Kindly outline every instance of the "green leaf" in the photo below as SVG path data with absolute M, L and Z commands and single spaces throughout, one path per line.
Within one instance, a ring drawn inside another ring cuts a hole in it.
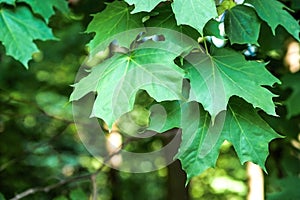
M 235 150 L 242 164 L 243 164 L 247 161 L 251 161 L 259 166 L 266 171 L 264 164 L 269 153 L 268 150 L 268 143 L 272 140 L 276 138 L 282 138 L 282 136 L 278 135 L 257 113 L 250 104 L 246 103 L 240 99 L 236 98 L 231 100 L 226 114 L 226 118 L 223 129 L 222 134 L 226 135 L 225 137 L 229 142 L 233 144 Z
M 112 40 L 117 39 L 120 46 L 130 47 L 129 46 L 132 40 L 132 36 L 134 37 L 140 33 L 142 29 L 133 30 L 130 35 L 123 34 L 119 34 L 117 38 L 114 38 L 109 41 L 106 40 L 110 38 L 114 35 L 126 31 L 133 29 L 143 27 L 142 20 L 142 14 L 130 14 L 131 9 L 126 3 L 118 1 L 112 2 L 114 3 L 109 3 L 104 11 L 95 14 L 93 19 L 87 28 L 86 33 L 90 33 L 95 32 L 95 37 L 90 41 L 88 45 L 90 49 L 91 54 L 96 51 L 97 51 L 96 47 L 104 42 L 106 47 Z
M 173 13 L 170 5 L 164 5 L 154 10 L 159 13 L 158 14 L 150 17 L 145 23 L 146 28 L 147 27 L 159 27 L 173 30 L 184 34 L 192 38 L 197 41 L 198 37 L 200 37 L 200 36 L 199 32 L 192 28 L 192 27 L 184 25 L 177 25 L 174 13 Z M 174 42 L 178 41 L 178 38 L 176 38 L 172 37 L 172 31 L 170 36 L 169 34 L 167 37 L 171 38 Z M 165 31 L 161 34 L 164 34 L 166 37 L 166 33 Z M 181 45 L 182 47 L 182 42 Z
M 275 192 L 269 193 L 267 195 L 267 200 L 283 200 L 281 199 L 289 200 L 300 199 L 300 195 L 299 191 L 300 185 L 299 177 L 297 176 L 289 176 L 291 177 L 286 177 L 282 179 L 276 180 L 277 185 L 279 186 L 280 190 Z
M 0 194 L 0 200 L 5 200 L 5 198 L 3 194 L 1 192 Z
M 54 8 L 58 9 L 59 10 L 63 13 L 68 13 L 69 11 L 67 1 L 63 0 L 42 0 L 44 1 L 38 0 L 17 0 L 17 2 L 24 2 L 30 5 L 34 13 L 41 15 L 45 20 L 48 23 L 51 16 L 55 14 Z
M 77 100 L 92 91 L 97 92 L 97 97 L 94 104 L 92 115 L 102 119 L 111 127 L 114 121 L 119 118 L 122 114 L 132 110 L 136 94 L 141 89 L 146 90 L 148 94 L 158 102 L 162 101 L 182 99 L 181 94 L 182 81 L 184 72 L 172 61 L 178 56 L 170 52 L 162 49 L 144 48 L 146 49 L 138 49 L 128 54 L 117 54 L 92 69 L 91 73 L 86 77 L 82 79 L 79 83 L 75 84 L 75 89 L 71 95 L 70 100 Z
M 15 0 L 0 0 L 0 3 L 4 3 L 12 5 L 15 5 Z
M 157 132 L 162 133 L 173 128 L 180 128 L 181 118 L 181 110 L 180 103 L 177 101 L 164 101 L 166 102 L 162 102 L 159 104 L 155 104 L 151 106 L 151 110 L 150 123 L 148 130 L 152 130 Z
M 220 112 L 226 109 L 227 104 L 231 96 L 240 96 L 255 107 L 259 107 L 269 114 L 276 115 L 274 105 L 272 99 L 275 95 L 274 95 L 261 85 L 265 85 L 272 86 L 275 82 L 281 82 L 265 69 L 264 63 L 253 61 L 246 61 L 244 57 L 239 53 L 229 49 L 221 49 L 213 48 L 211 56 L 203 53 L 196 54 L 192 54 L 185 58 L 190 64 L 186 64 L 185 68 L 187 71 L 187 77 L 190 81 L 191 86 L 190 99 L 192 101 L 194 100 L 202 104 L 205 110 L 209 112 L 213 118 Z
M 225 31 L 232 45 L 234 43 L 241 44 L 249 43 L 252 44 L 258 44 L 257 42 L 259 35 L 260 25 L 260 21 L 255 12 L 252 8 L 242 5 L 238 5 L 232 8 L 233 9 L 228 10 L 225 19 Z
M 209 21 L 208 22 L 205 26 L 204 29 L 204 36 L 214 36 L 221 39 L 225 38 L 220 34 L 220 32 L 219 28 L 220 22 L 217 21 L 213 19 Z
M 41 40 L 43 41 L 48 40 L 55 39 L 50 28 L 40 19 L 34 17 L 33 15 L 27 7 L 19 6 L 13 10 L 2 8 L 0 10 L 0 40 L 5 47 L 7 55 L 11 55 L 17 60 L 18 60 L 28 69 L 28 62 L 31 58 L 33 53 L 38 52 L 38 48 L 33 42 L 33 40 Z
M 299 102 L 300 96 L 300 89 L 299 85 L 300 81 L 300 73 L 295 73 L 297 74 L 288 74 L 282 77 L 282 88 L 287 89 L 287 88 L 291 88 L 293 90 L 291 94 L 285 102 L 284 102 L 287 107 L 288 114 L 287 117 L 290 118 L 292 117 L 300 114 L 300 100 Z
M 202 36 L 203 32 L 203 29 L 206 23 L 211 19 L 218 16 L 215 3 L 213 0 L 184 0 L 186 1 L 179 0 L 175 0 L 172 4 L 172 8 L 176 18 L 177 22 L 178 25 L 183 24 L 188 25 L 196 29 Z
M 46 113 L 51 116 L 52 116 L 63 119 L 70 120 L 72 119 L 72 113 L 71 104 L 68 104 L 68 100 L 67 97 L 63 96 L 53 92 L 41 92 L 36 94 L 36 101 L 38 106 Z
M 70 199 L 73 200 L 79 200 L 88 199 L 88 198 L 87 196 L 81 188 L 73 190 L 70 192 Z
M 217 123 L 215 123 L 217 129 L 214 129 L 211 123 L 209 114 L 202 109 L 196 102 L 191 102 L 182 104 L 182 122 L 181 126 L 182 130 L 182 139 L 178 153 L 176 156 L 181 162 L 183 168 L 187 174 L 187 183 L 193 177 L 203 172 L 207 169 L 215 166 L 219 153 L 219 149 L 224 140 L 223 135 L 218 134 L 220 130 L 218 126 L 217 128 Z M 209 140 L 211 136 L 212 138 L 211 143 Z M 212 144 L 212 146 L 208 145 Z
M 257 164 L 265 170 L 265 161 L 268 155 L 268 143 L 273 139 L 281 137 L 276 132 L 272 130 L 266 122 L 262 120 L 251 105 L 238 98 L 232 98 L 225 116 L 225 111 L 218 115 L 213 125 L 212 123 L 209 114 L 200 107 L 195 102 L 191 102 L 182 106 L 183 110 L 182 133 L 182 142 L 178 153 L 176 157 L 180 159 L 182 164 L 183 169 L 187 172 L 187 182 L 193 177 L 201 173 L 208 168 L 215 166 L 219 154 L 219 150 L 223 142 L 226 140 L 232 143 L 242 164 L 247 161 L 251 161 Z
M 254 6 L 256 11 L 258 15 L 262 20 L 266 21 L 271 28 L 274 35 L 275 35 L 275 30 L 278 25 L 280 25 L 284 27 L 293 37 L 299 41 L 299 23 L 285 10 L 282 8 L 288 9 L 285 5 L 280 2 L 276 0 L 263 0 L 265 1 L 257 0 L 246 0 L 246 2 Z
M 135 7 L 134 10 L 131 12 L 132 14 L 137 13 L 143 11 L 149 12 L 155 8 L 160 2 L 167 1 L 165 0 L 125 0 L 129 5 L 133 5 L 134 3 Z

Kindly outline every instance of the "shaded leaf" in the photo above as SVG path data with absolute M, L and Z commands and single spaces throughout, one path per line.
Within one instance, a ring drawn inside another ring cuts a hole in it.
M 280 187 L 280 191 L 278 191 L 270 193 L 267 194 L 267 200 L 283 200 L 281 199 L 289 200 L 293 200 L 298 199 L 300 198 L 299 187 L 300 189 L 300 184 L 299 177 L 297 176 L 290 176 L 276 181 L 277 185 Z
M 274 105 L 272 98 L 276 95 L 274 95 L 261 85 L 267 85 L 271 86 L 279 80 L 266 70 L 264 63 L 253 61 L 246 61 L 242 55 L 232 50 L 226 49 L 221 49 L 213 48 L 211 56 L 206 54 L 192 54 L 185 58 L 190 63 L 185 65 L 185 67 L 188 73 L 186 78 L 190 79 L 191 89 L 190 99 L 191 101 L 195 100 L 203 105 L 205 110 L 209 112 L 213 118 L 220 112 L 226 109 L 227 104 L 231 96 L 240 96 L 255 107 L 259 107 L 269 114 L 276 115 Z
M 38 48 L 33 42 L 33 40 L 48 40 L 55 39 L 52 33 L 50 28 L 40 19 L 34 17 L 30 10 L 27 7 L 19 6 L 13 10 L 2 8 L 0 10 L 0 40 L 6 48 L 7 55 L 11 55 L 17 60 L 18 60 L 28 69 L 28 62 L 31 58 L 33 53 L 38 52 Z
M 262 20 L 266 21 L 271 28 L 274 35 L 275 35 L 275 30 L 278 25 L 282 25 L 293 37 L 299 41 L 299 23 L 285 10 L 282 8 L 288 9 L 285 5 L 280 2 L 276 0 L 263 0 L 265 1 L 257 0 L 246 0 L 246 2 L 254 6 L 256 11 L 258 15 Z
M 44 1 L 38 0 L 17 0 L 17 2 L 24 2 L 30 5 L 34 13 L 41 15 L 45 20 L 48 23 L 51 16 L 55 14 L 54 8 L 58 9 L 59 10 L 63 13 L 67 13 L 69 11 L 67 1 L 63 0 L 42 0 Z
M 149 12 L 155 8 L 160 2 L 167 1 L 165 0 L 125 0 L 129 5 L 133 5 L 133 3 L 135 7 L 134 10 L 130 13 L 134 14 L 132 13 L 137 13 L 143 11 Z
M 77 188 L 79 189 L 72 190 L 70 193 L 70 199 L 73 200 L 79 200 L 88 199 L 88 197 L 81 188 Z
M 175 12 L 175 16 L 178 25 L 183 24 L 188 25 L 196 29 L 201 34 L 203 34 L 203 29 L 206 23 L 211 19 L 218 16 L 215 3 L 213 0 L 205 0 L 207 1 L 199 0 L 176 0 L 172 3 L 172 7 L 174 14 Z
M 288 118 L 290 118 L 292 117 L 300 114 L 300 100 L 299 102 L 300 96 L 300 73 L 295 73 L 297 74 L 288 74 L 282 77 L 282 88 L 287 89 L 287 88 L 291 88 L 293 90 L 291 94 L 285 102 L 284 102 L 287 107 L 288 114 Z
M 0 194 L 0 200 L 5 200 L 5 198 L 3 194 L 1 192 Z
M 144 48 L 146 49 L 138 49 L 127 55 L 125 54 L 117 54 L 94 68 L 88 76 L 82 79 L 79 83 L 75 84 L 75 89 L 71 95 L 70 100 L 77 100 L 90 92 L 97 92 L 97 97 L 94 104 L 92 116 L 95 116 L 101 118 L 111 127 L 114 121 L 119 118 L 122 114 L 132 110 L 136 94 L 141 89 L 146 90 L 148 94 L 158 102 L 162 101 L 182 99 L 181 91 L 183 76 L 183 70 L 178 67 L 173 61 L 177 55 L 161 49 Z
M 233 9 L 228 10 L 225 19 L 225 31 L 232 45 L 233 43 L 242 44 L 249 43 L 252 44 L 258 44 L 257 42 L 259 35 L 260 25 L 260 21 L 255 12 L 252 8 L 246 6 L 240 5 L 238 5 L 232 8 Z
M 208 22 L 205 26 L 204 29 L 204 36 L 215 36 L 215 37 L 223 39 L 225 37 L 220 34 L 220 30 L 219 28 L 220 22 L 217 21 L 213 19 L 209 21 Z

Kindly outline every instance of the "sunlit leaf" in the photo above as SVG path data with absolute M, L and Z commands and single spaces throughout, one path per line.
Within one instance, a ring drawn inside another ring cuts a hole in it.
M 206 23 L 211 19 L 218 16 L 215 3 L 213 0 L 174 0 L 172 4 L 172 8 L 174 13 L 175 13 L 175 17 L 178 25 L 182 24 L 191 26 L 192 27 L 199 31 L 199 33 L 203 34 L 203 29 Z
M 205 110 L 209 112 L 213 118 L 220 112 L 226 109 L 229 98 L 233 96 L 240 96 L 255 107 L 259 107 L 269 114 L 276 115 L 275 111 L 275 107 L 272 99 L 275 95 L 262 86 L 267 85 L 271 86 L 280 81 L 266 70 L 264 63 L 253 61 L 246 61 L 242 55 L 232 50 L 226 49 L 215 49 L 212 52 L 212 56 L 202 53 L 196 54 L 192 54 L 185 59 L 191 64 L 186 64 L 185 66 L 188 73 L 186 78 L 190 79 L 191 89 L 190 101 L 194 100 L 197 101 L 203 105 Z
M 146 90 L 150 96 L 154 98 L 158 102 L 162 101 L 182 99 L 181 92 L 182 82 L 184 73 L 173 61 L 177 55 L 160 49 L 145 48 L 147 49 L 138 49 L 128 54 L 117 54 L 110 59 L 93 68 L 92 72 L 87 77 L 82 79 L 79 83 L 75 84 L 75 89 L 71 96 L 71 100 L 77 100 L 90 92 L 97 92 L 97 97 L 94 104 L 92 116 L 95 116 L 101 118 L 111 127 L 115 120 L 128 111 L 132 110 L 136 94 L 141 89 Z
M 135 7 L 134 10 L 130 13 L 135 13 L 143 11 L 149 12 L 155 8 L 160 2 L 167 1 L 165 0 L 125 0 L 128 4 L 133 5 L 133 3 Z

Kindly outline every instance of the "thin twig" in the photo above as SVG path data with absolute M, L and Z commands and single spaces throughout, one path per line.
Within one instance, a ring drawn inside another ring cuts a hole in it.
M 97 175 L 93 174 L 95 175 L 91 175 L 92 189 L 93 190 L 92 194 L 92 198 L 93 200 L 97 200 L 98 192 L 97 186 L 97 182 L 96 179 Z
M 102 171 L 105 166 L 105 163 L 111 159 L 114 156 L 118 154 L 119 154 L 122 149 L 123 148 L 118 148 L 118 151 L 115 152 L 107 156 L 106 158 L 99 168 L 94 172 L 83 175 L 73 177 L 68 179 L 62 180 L 57 183 L 53 184 L 43 187 L 36 187 L 28 189 L 16 195 L 12 198 L 9 200 L 18 200 L 35 193 L 39 192 L 43 192 L 47 193 L 52 190 L 59 187 L 70 183 L 75 182 L 86 179 L 91 179 L 92 181 L 94 177 L 96 180 L 96 176 Z M 130 141 L 125 141 L 121 146 L 125 145 Z M 94 191 L 93 189 L 93 193 L 94 193 L 96 189 L 96 193 L 97 191 L 97 187 Z M 93 184 L 93 188 L 94 190 L 94 186 Z

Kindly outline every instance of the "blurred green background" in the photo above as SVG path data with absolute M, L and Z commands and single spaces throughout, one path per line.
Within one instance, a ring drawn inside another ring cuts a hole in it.
M 102 1 L 95 2 L 90 0 L 82 0 L 77 4 L 72 6 L 73 14 L 68 17 L 63 16 L 58 13 L 51 20 L 50 24 L 60 41 L 37 42 L 41 52 L 35 55 L 28 71 L 12 58 L 5 55 L 4 47 L 0 45 L 0 200 L 12 198 L 17 194 L 30 188 L 47 186 L 72 177 L 87 174 L 95 171 L 101 166 L 100 162 L 88 153 L 78 137 L 72 117 L 71 105 L 68 100 L 77 71 L 87 55 L 86 45 L 93 35 L 82 34 L 91 18 L 90 14 L 103 10 L 104 6 Z M 230 143 L 224 143 L 215 169 L 210 169 L 195 178 L 185 187 L 185 176 L 178 161 L 167 167 L 151 173 L 133 174 L 118 171 L 105 167 L 96 177 L 96 184 L 99 200 L 133 200 L 137 199 L 150 200 L 181 200 L 185 199 L 196 200 L 221 200 L 225 199 L 236 200 L 246 199 L 248 191 L 246 168 L 239 161 Z M 291 119 L 269 117 L 262 114 L 267 121 L 280 133 L 287 136 L 285 140 L 276 140 L 271 143 L 271 155 L 267 163 L 268 174 L 265 186 L 268 199 L 283 199 L 284 194 L 290 194 L 300 188 L 299 183 L 299 140 L 298 136 L 300 120 L 297 116 Z M 91 199 L 93 188 L 92 180 L 86 178 L 63 185 L 47 192 L 37 192 L 23 199 L 35 199 L 39 200 L 48 199 L 62 200 L 69 199 L 74 200 Z M 272 72 L 280 76 L 278 64 L 283 63 L 279 60 L 271 60 L 270 66 Z M 280 94 L 279 101 L 283 101 L 290 93 L 276 88 L 276 93 Z M 284 106 L 279 106 L 279 110 L 285 117 L 286 113 Z M 154 145 L 157 139 L 148 141 L 149 145 Z M 277 67 L 272 69 L 272 64 Z

